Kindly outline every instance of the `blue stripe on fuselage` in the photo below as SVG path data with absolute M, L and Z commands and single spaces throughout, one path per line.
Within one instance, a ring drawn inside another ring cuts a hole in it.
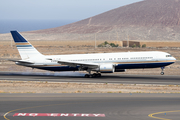
M 163 67 L 171 64 L 175 62 L 163 62 L 161 63 L 143 63 L 129 64 L 117 64 L 119 65 L 114 68 L 116 69 L 131 69 L 146 68 L 154 68 Z
M 162 63 L 142 63 L 136 64 L 138 63 L 134 64 L 119 64 L 114 68 L 117 69 L 133 69 L 148 68 L 154 68 L 163 67 L 171 64 L 175 62 L 164 62 Z M 75 67 L 65 66 L 58 66 L 42 67 L 35 67 L 34 65 L 34 68 L 46 70 L 53 71 L 78 71 L 78 67 L 80 66 Z
M 50 67 L 34 67 L 34 68 L 46 70 L 53 71 L 78 71 L 78 67 L 62 66 L 54 66 Z

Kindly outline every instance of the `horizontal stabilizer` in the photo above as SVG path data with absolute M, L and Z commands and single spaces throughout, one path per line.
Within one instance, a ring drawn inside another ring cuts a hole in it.
M 34 64 L 34 62 L 32 61 L 20 60 L 15 60 L 9 59 L 7 60 L 20 63 L 27 64 Z

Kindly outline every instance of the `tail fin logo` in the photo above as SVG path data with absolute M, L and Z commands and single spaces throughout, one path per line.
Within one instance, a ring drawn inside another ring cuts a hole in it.
M 32 46 L 25 38 L 24 40 L 24 36 L 23 38 L 17 31 L 11 31 L 11 33 L 16 44 L 16 47 L 20 48 L 19 47 L 21 48 L 22 47 L 32 47 Z
M 16 46 L 19 52 L 22 59 L 36 59 L 37 57 L 44 56 L 36 50 L 27 40 L 16 31 L 11 31 L 12 36 L 16 44 Z
M 29 42 L 21 36 L 17 31 L 11 31 L 11 33 L 16 44 L 18 42 L 24 43 L 25 42 Z

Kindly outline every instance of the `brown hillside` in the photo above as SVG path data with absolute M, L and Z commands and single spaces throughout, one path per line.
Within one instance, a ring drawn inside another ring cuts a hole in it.
M 95 33 L 97 33 L 96 40 L 126 40 L 128 35 L 130 40 L 146 40 L 153 41 L 151 40 L 166 41 L 180 41 L 180 0 L 145 0 L 140 2 L 135 3 L 125 6 L 117 8 L 84 20 L 60 27 L 42 30 L 28 32 L 27 35 L 30 39 L 47 40 L 94 40 L 95 36 Z
M 144 1 L 125 6 L 115 9 L 87 19 L 71 24 L 61 27 L 50 29 L 39 31 L 37 32 L 49 32 L 74 33 L 94 33 L 99 31 L 104 32 L 110 30 L 114 28 L 123 27 L 134 27 L 132 26 L 141 27 L 155 27 L 159 26 L 164 27 L 180 27 L 180 0 L 146 0 Z

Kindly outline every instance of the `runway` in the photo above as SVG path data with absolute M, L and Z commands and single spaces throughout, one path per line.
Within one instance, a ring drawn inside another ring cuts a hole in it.
M 19 81 L 39 81 L 58 82 L 73 82 L 92 83 L 111 83 L 130 84 L 154 84 L 173 85 L 180 85 L 180 76 L 170 76 L 166 75 L 162 76 L 161 75 L 157 76 L 147 75 L 130 75 L 112 74 L 103 74 L 102 77 L 96 78 L 84 78 L 83 75 L 85 74 L 77 73 L 78 74 L 71 72 L 73 73 L 59 73 L 55 74 L 51 73 L 15 73 L 17 72 L 13 73 L 1 72 L 0 75 L 0 80 L 4 80 Z
M 180 116 L 180 95 L 178 94 L 119 94 L 114 94 L 110 93 L 108 94 L 0 94 L 0 119 L 3 120 L 50 120 L 48 119 L 55 120 L 60 120 L 58 119 L 67 120 L 153 120 L 161 118 L 163 120 L 171 119 L 174 120 L 179 120 Z M 41 113 L 45 114 L 51 114 L 48 116 L 37 116 Z M 12 116 L 16 114 L 20 116 Z M 93 114 L 95 116 L 89 116 Z M 105 115 L 103 116 L 97 116 L 99 115 Z

